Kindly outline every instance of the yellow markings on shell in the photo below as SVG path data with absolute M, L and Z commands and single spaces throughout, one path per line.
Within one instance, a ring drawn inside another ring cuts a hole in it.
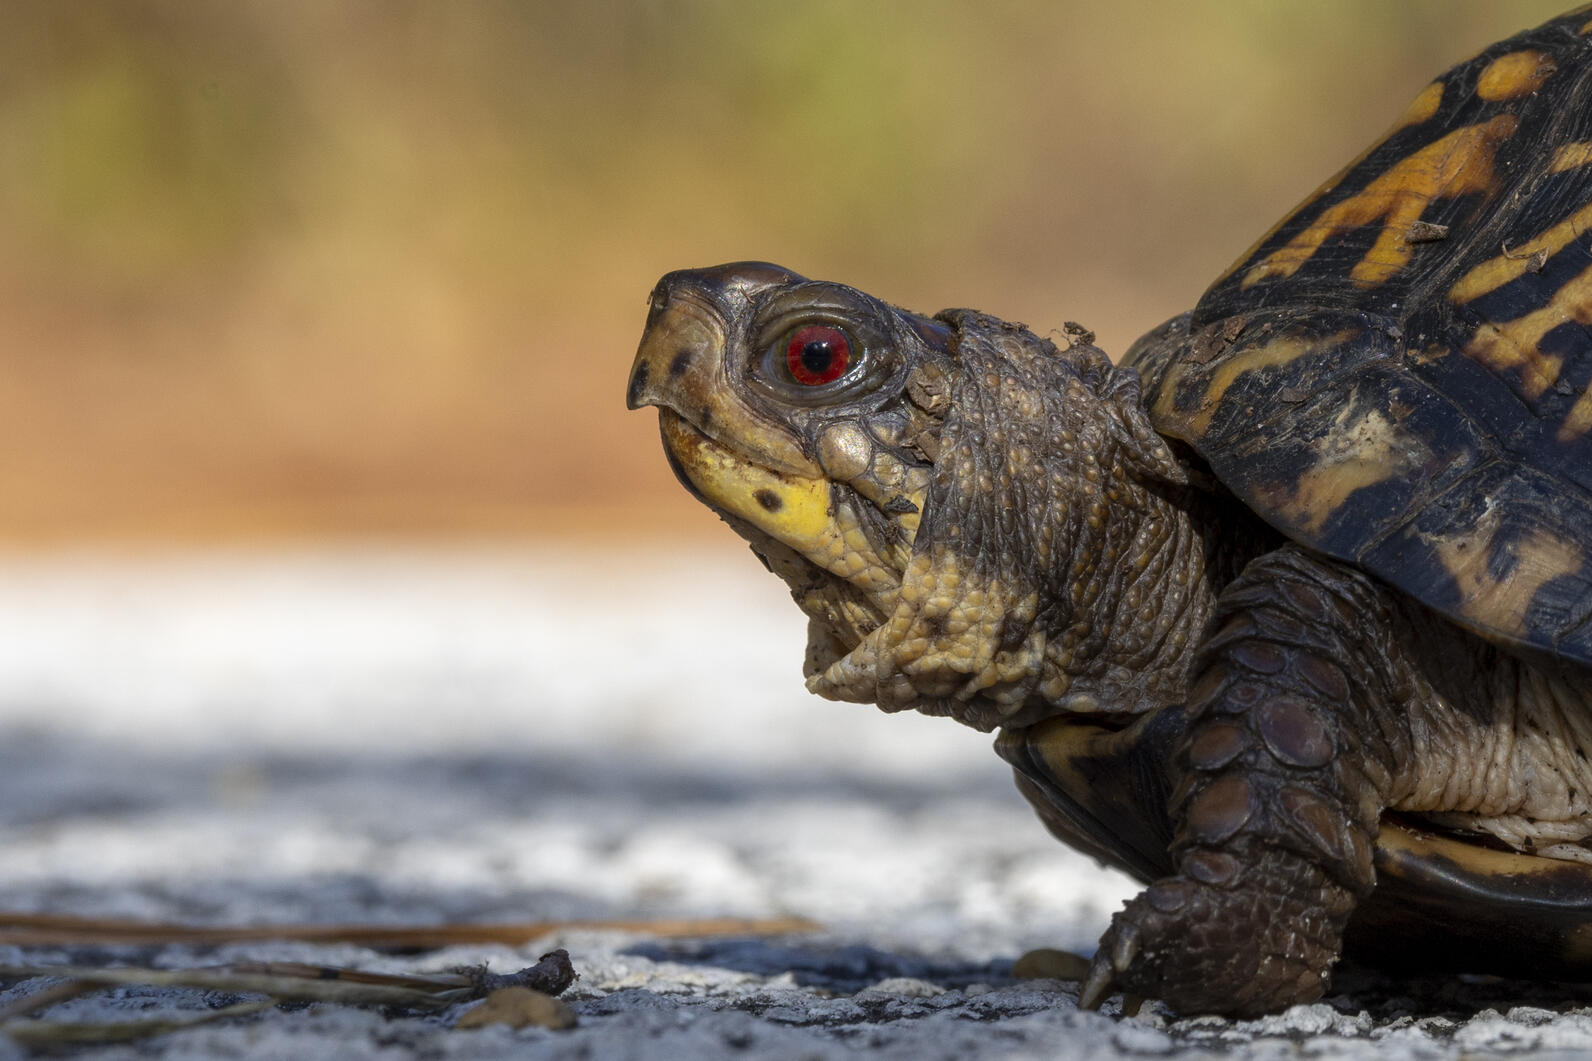
M 1581 141 L 1562 145 L 1557 149 L 1549 167 L 1549 173 L 1558 173 L 1581 167 L 1592 161 L 1592 142 Z
M 1248 270 L 1240 286 L 1246 289 L 1268 278 L 1293 276 L 1331 237 L 1381 220 L 1382 229 L 1376 241 L 1349 274 L 1357 287 L 1370 288 L 1384 282 L 1405 266 L 1414 252 L 1406 237 L 1410 228 L 1434 199 L 1495 190 L 1493 161 L 1497 145 L 1513 133 L 1518 123 L 1514 115 L 1503 114 L 1485 123 L 1459 128 L 1401 160 L 1359 192 L 1323 211 L 1320 216 L 1285 245 Z
M 858 523 L 834 503 L 829 481 L 773 472 L 716 443 L 675 414 L 665 412 L 661 419 L 664 441 L 693 485 L 723 514 L 742 520 L 790 547 L 824 569 L 873 593 L 894 590 L 899 577 L 874 554 Z
M 1289 496 L 1277 500 L 1277 509 L 1304 530 L 1316 534 L 1354 491 L 1410 472 L 1425 454 L 1411 446 L 1412 440 L 1385 414 L 1377 410 L 1367 411 L 1352 424 L 1346 422 L 1354 407 L 1349 407 L 1339 414 L 1338 423 L 1320 444 L 1315 465 L 1300 475 Z
M 1394 126 L 1390 133 L 1415 125 L 1423 123 L 1435 115 L 1441 103 L 1445 87 L 1443 82 L 1439 80 L 1431 83 L 1418 94 Z
M 1160 393 L 1155 411 L 1157 420 L 1167 422 L 1181 421 L 1187 424 L 1190 433 L 1185 437 L 1191 440 L 1202 437 L 1208 430 L 1216 409 L 1231 386 L 1241 375 L 1251 371 L 1285 365 L 1309 353 L 1341 344 L 1355 333 L 1345 330 L 1320 339 L 1289 336 L 1278 337 L 1264 344 L 1246 347 L 1226 358 L 1212 373 L 1199 406 L 1189 414 L 1178 410 L 1173 403 L 1178 376 L 1190 370 L 1192 366 L 1175 365 Z
M 1457 304 L 1463 304 L 1488 293 L 1516 279 L 1529 270 L 1539 268 L 1543 260 L 1556 254 L 1572 241 L 1587 232 L 1592 225 L 1592 202 L 1535 236 L 1517 245 L 1511 245 L 1506 252 L 1475 266 L 1450 288 L 1449 300 Z
M 1542 340 L 1549 331 L 1567 322 L 1592 323 L 1592 266 L 1555 291 L 1547 303 L 1515 320 L 1483 323 L 1464 348 L 1465 355 L 1497 372 L 1516 370 L 1520 372 L 1523 392 L 1534 401 L 1558 381 L 1563 359 L 1544 352 L 1541 347 Z M 1582 409 L 1588 400 L 1583 394 L 1559 432 L 1561 440 L 1579 436 L 1585 429 L 1571 426 L 1592 414 L 1592 408 Z
M 1556 433 L 1556 440 L 1561 443 L 1571 442 L 1586 435 L 1592 428 L 1592 400 L 1588 396 L 1589 392 L 1584 392 L 1578 399 Z
M 1271 240 L 1272 236 L 1290 220 L 1319 199 L 1339 183 L 1345 175 L 1358 166 L 1389 137 L 1406 128 L 1424 123 L 1434 115 L 1441 103 L 1445 88 L 1443 81 L 1435 81 L 1422 90 L 1384 136 L 1369 146 L 1340 171 L 1320 185 L 1236 259 L 1215 279 L 1215 285 L 1225 281 Z M 1247 275 L 1244 287 L 1249 287 Z
M 1495 577 L 1491 571 L 1491 545 L 1501 526 L 1501 511 L 1490 507 L 1471 532 L 1443 538 L 1433 542 L 1436 556 L 1458 588 L 1461 597 L 1459 612 L 1480 624 L 1517 636 L 1525 635 L 1527 612 L 1538 590 L 1551 579 L 1579 572 L 1586 558 L 1577 544 L 1537 529 L 1507 545 L 1515 561 L 1503 577 Z
M 1564 320 L 1573 320 L 1584 325 L 1592 321 L 1592 266 L 1561 288 L 1547 308 L 1563 304 Z M 1562 443 L 1569 442 L 1582 437 L 1592 430 L 1592 391 L 1583 391 L 1557 432 L 1557 440 Z
M 1585 872 L 1562 860 L 1502 850 L 1424 830 L 1414 830 L 1393 819 L 1383 818 L 1376 843 L 1380 858 L 1377 872 L 1392 877 L 1407 877 L 1411 867 L 1424 867 L 1439 859 L 1447 860 L 1474 874 L 1496 880 L 1512 877 L 1560 877 L 1568 874 L 1573 879 L 1585 879 Z M 1592 924 L 1576 926 L 1571 937 L 1592 945 Z
M 1538 91 L 1558 67 L 1550 55 L 1536 50 L 1524 50 L 1503 55 L 1489 63 L 1477 79 L 1476 93 L 1482 99 L 1495 102 L 1517 99 Z

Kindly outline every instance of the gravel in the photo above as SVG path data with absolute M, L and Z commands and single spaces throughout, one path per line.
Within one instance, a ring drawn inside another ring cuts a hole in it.
M 1258 1021 L 1178 1020 L 1152 1002 L 1135 1017 L 1077 1011 L 1075 983 L 1012 980 L 1012 959 L 1041 945 L 1086 952 L 1133 885 L 1051 841 L 1016 794 L 985 738 L 949 723 L 812 700 L 799 687 L 802 622 L 774 582 L 730 546 L 696 553 L 462 550 L 14 556 L 0 565 L 0 909 L 225 925 L 283 921 L 396 923 L 802 915 L 823 926 L 799 937 L 663 939 L 625 931 L 563 930 L 522 948 L 479 944 L 408 956 L 298 943 L 96 948 L 0 946 L 0 964 L 141 964 L 171 969 L 244 960 L 298 961 L 398 972 L 434 972 L 469 964 L 510 972 L 564 946 L 581 977 L 564 995 L 579 1020 L 572 1030 L 452 1027 L 465 1006 L 427 1015 L 326 1004 L 293 1004 L 130 1042 L 73 1048 L 90 1058 L 848 1058 L 1202 1057 L 1455 1059 L 1496 1055 L 1583 1056 L 1592 1049 L 1592 1000 L 1582 988 L 1475 979 L 1397 980 L 1345 969 L 1327 1000 Z M 46 1017 L 78 1023 L 200 1016 L 247 998 L 195 989 L 127 987 L 58 1004 Z M 0 1005 L 44 982 L 1 980 Z M 0 1034 L 0 1059 L 24 1054 Z

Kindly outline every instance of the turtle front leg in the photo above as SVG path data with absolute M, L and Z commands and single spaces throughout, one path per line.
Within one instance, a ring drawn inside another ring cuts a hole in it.
M 1346 919 L 1374 884 L 1372 854 L 1379 820 L 1411 743 L 1391 663 L 1392 625 L 1380 591 L 1357 572 L 1288 547 L 1254 561 L 1221 595 L 1209 638 L 1195 660 L 1189 703 L 1191 724 L 1173 754 L 1170 811 L 1176 829 L 1171 852 L 1179 873 L 1155 882 L 1113 918 L 1082 988 L 1081 1005 L 1096 1007 L 1113 987 L 1161 999 L 1177 1011 L 1256 1015 L 1319 998 L 1340 951 Z

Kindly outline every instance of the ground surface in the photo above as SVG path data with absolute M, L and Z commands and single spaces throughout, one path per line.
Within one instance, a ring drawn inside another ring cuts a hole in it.
M 800 619 L 751 560 L 730 546 L 708 553 L 598 563 L 581 554 L 344 553 L 119 560 L 84 555 L 0 563 L 0 909 L 233 924 L 272 921 L 502 921 L 556 918 L 802 915 L 824 923 L 825 932 L 778 939 L 661 940 L 618 932 L 569 931 L 524 948 L 475 946 L 400 958 L 353 947 L 285 943 L 93 950 L 0 947 L 0 964 L 81 962 L 186 966 L 266 958 L 417 972 L 483 962 L 510 972 L 556 945 L 568 948 L 581 978 L 566 994 L 581 1022 L 572 1031 L 452 1028 L 460 1010 L 424 1017 L 326 1005 L 286 1008 L 131 1043 L 83 1048 L 82 1057 L 842 1058 L 1195 1057 L 1469 1058 L 1497 1053 L 1579 1056 L 1592 1049 L 1592 995 L 1561 987 L 1340 977 L 1340 994 L 1262 1022 L 1176 1021 L 1152 1004 L 1135 1019 L 1076 1011 L 1074 984 L 1010 979 L 1010 960 L 1036 945 L 1087 950 L 1130 885 L 1047 840 L 982 738 L 943 720 L 882 717 L 868 709 L 809 700 L 799 689 Z M 64 1004 L 51 1017 L 84 1021 L 201 1012 L 236 999 L 187 990 L 136 988 Z M 0 1002 L 39 984 L 1 981 Z M 20 1052 L 0 1036 L 0 1059 Z

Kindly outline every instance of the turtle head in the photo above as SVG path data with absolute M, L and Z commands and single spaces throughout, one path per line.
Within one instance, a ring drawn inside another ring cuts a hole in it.
M 820 673 L 882 623 L 893 609 L 923 508 L 944 409 L 951 333 L 945 324 L 903 311 L 841 284 L 815 282 L 765 262 L 668 273 L 652 292 L 649 318 L 630 377 L 628 406 L 657 405 L 664 448 L 680 482 L 742 535 L 770 569 L 783 578 L 812 622 L 806 673 Z
M 1031 722 L 1056 712 L 1072 681 L 1067 664 L 1077 638 L 1058 627 L 1076 595 L 1068 579 L 1068 551 L 1079 534 L 1102 525 L 1109 474 L 1086 464 L 1121 440 L 1116 380 L 1133 380 L 1130 404 L 1137 410 L 1137 377 L 1116 372 L 1101 352 L 1081 344 L 1064 351 L 1021 327 L 965 310 L 918 316 L 841 284 L 814 281 L 764 262 L 669 273 L 658 283 L 628 386 L 629 407 L 656 406 L 669 463 L 687 489 L 723 517 L 786 584 L 810 621 L 805 671 L 810 689 L 826 697 L 954 716 L 981 729 Z

